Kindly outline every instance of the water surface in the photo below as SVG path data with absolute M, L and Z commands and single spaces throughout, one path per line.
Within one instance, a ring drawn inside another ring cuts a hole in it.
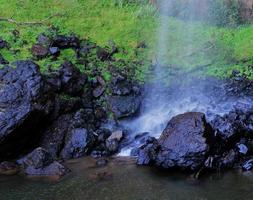
M 253 172 L 243 173 L 233 171 L 221 175 L 215 174 L 205 177 L 198 181 L 191 180 L 187 175 L 167 173 L 162 173 L 153 168 L 147 167 L 139 167 L 135 166 L 134 161 L 127 158 L 116 158 L 110 161 L 106 167 L 95 167 L 95 162 L 90 158 L 83 158 L 79 160 L 73 161 L 67 165 L 72 169 L 72 173 L 65 177 L 59 181 L 44 179 L 36 179 L 26 178 L 22 176 L 14 176 L 10 177 L 4 176 L 0 176 L 0 199 L 3 200 L 171 200 L 220 200 L 253 200 Z

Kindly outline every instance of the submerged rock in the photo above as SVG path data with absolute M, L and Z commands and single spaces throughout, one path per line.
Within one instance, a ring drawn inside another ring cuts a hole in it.
M 13 175 L 17 174 L 20 170 L 18 165 L 12 162 L 8 162 L 6 161 L 1 163 L 0 164 L 0 175 Z
M 57 175 L 58 176 L 62 176 L 68 173 L 70 170 L 58 162 L 54 160 L 50 153 L 48 152 L 44 149 L 40 147 L 39 147 L 24 157 L 17 161 L 17 163 L 23 167 L 25 172 L 27 175 L 40 176 L 53 176 Z

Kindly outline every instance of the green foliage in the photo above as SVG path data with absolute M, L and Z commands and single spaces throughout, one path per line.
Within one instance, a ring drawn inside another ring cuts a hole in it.
M 49 19 L 43 26 L 19 26 L 12 23 L 0 22 L 0 37 L 2 37 L 10 43 L 11 49 L 1 49 L 0 52 L 4 58 L 11 62 L 18 59 L 24 59 L 31 58 L 30 50 L 32 46 L 36 41 L 36 37 L 43 32 L 50 36 L 57 34 L 69 34 L 74 33 L 83 39 L 88 39 L 103 47 L 109 46 L 107 41 L 114 41 L 121 51 L 113 57 L 118 61 L 114 63 L 108 62 L 102 62 L 97 59 L 95 50 L 88 55 L 89 65 L 85 66 L 78 63 L 73 50 L 63 50 L 58 60 L 54 61 L 49 58 L 37 61 L 41 67 L 42 71 L 47 72 L 49 68 L 53 69 L 57 69 L 64 60 L 68 59 L 92 77 L 92 69 L 98 68 L 105 80 L 109 80 L 112 74 L 112 68 L 131 74 L 137 80 L 143 81 L 148 73 L 150 62 L 156 60 L 157 54 L 156 41 L 157 43 L 157 29 L 159 22 L 157 9 L 148 3 L 148 0 L 29 0 L 20 1 L 14 0 L 0 0 L 0 9 L 1 17 L 12 18 L 19 22 L 40 21 L 49 17 L 56 13 L 62 14 Z M 212 0 L 209 12 L 209 23 L 207 24 L 197 20 L 187 20 L 187 13 L 183 13 L 181 18 L 171 16 L 168 23 L 169 33 L 166 55 L 164 57 L 164 63 L 168 66 L 166 70 L 169 74 L 172 68 L 179 70 L 192 71 L 200 66 L 209 65 L 200 73 L 221 77 L 229 77 L 234 69 L 238 71 L 243 75 L 252 78 L 252 70 L 250 62 L 253 57 L 253 26 L 249 24 L 241 26 L 236 26 L 241 21 L 238 17 L 238 6 L 234 0 L 229 7 L 219 0 Z M 146 49 L 136 49 L 138 43 L 144 41 L 147 47 Z M 12 33 L 15 29 L 19 31 L 19 37 L 15 37 Z M 241 62 L 246 60 L 249 62 Z

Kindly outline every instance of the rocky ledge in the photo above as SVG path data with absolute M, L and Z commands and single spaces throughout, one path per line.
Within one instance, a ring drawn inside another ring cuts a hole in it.
M 235 106 L 234 110 L 223 116 L 215 116 L 213 120 L 207 122 L 205 114 L 196 112 L 190 112 L 173 117 L 168 123 L 164 131 L 158 139 L 152 138 L 147 139 L 145 144 L 138 149 L 138 155 L 137 164 L 142 165 L 154 165 L 160 168 L 174 170 L 179 170 L 195 172 L 211 170 L 217 170 L 233 168 L 240 168 L 244 170 L 250 170 L 253 168 L 253 164 L 252 160 L 253 156 L 253 105 L 239 103 Z
M 74 64 L 67 60 L 62 63 L 57 69 L 42 73 L 39 66 L 35 63 L 36 59 L 42 59 L 46 57 L 50 57 L 56 60 L 62 49 L 70 48 L 76 51 L 76 55 L 80 60 L 84 61 L 90 48 L 95 48 L 97 59 L 104 60 L 112 60 L 112 53 L 97 46 L 91 46 L 78 38 L 74 36 L 65 36 L 59 35 L 52 38 L 49 38 L 42 34 L 38 37 L 38 41 L 31 49 L 33 55 L 35 60 L 29 60 L 17 61 L 8 65 L 9 62 L 4 62 L 0 54 L 0 62 L 5 65 L 0 69 L 0 163 L 0 171 L 7 174 L 9 170 L 15 169 L 16 165 L 15 162 L 5 162 L 16 160 L 19 169 L 29 175 L 54 175 L 61 176 L 67 174 L 69 171 L 64 165 L 62 161 L 87 155 L 91 155 L 95 157 L 108 156 L 118 151 L 120 143 L 125 134 L 124 131 L 113 128 L 109 130 L 103 127 L 107 120 L 117 121 L 117 119 L 131 116 L 137 113 L 141 102 L 141 92 L 140 85 L 122 73 L 113 72 L 111 80 L 106 82 L 101 73 L 97 72 L 92 79 L 88 79 L 88 75 L 82 72 Z M 7 48 L 7 43 L 0 39 L 1 48 Z

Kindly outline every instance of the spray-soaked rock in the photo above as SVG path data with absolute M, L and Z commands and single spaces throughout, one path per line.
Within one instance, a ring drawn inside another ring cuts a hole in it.
M 155 165 L 164 168 L 169 169 L 196 170 L 203 166 L 210 149 L 210 146 L 213 139 L 213 132 L 210 126 L 206 121 L 204 113 L 190 112 L 173 117 L 168 123 L 167 126 L 158 140 L 153 139 L 153 141 L 147 143 L 139 149 L 138 156 L 138 164 L 146 164 L 155 163 Z
M 186 113 L 172 118 L 167 125 L 167 126 L 158 140 L 159 146 L 160 144 L 160 149 L 155 160 L 156 165 L 165 168 L 176 168 L 192 170 L 196 170 L 201 167 L 204 163 L 205 159 L 208 154 L 210 146 L 208 142 L 210 142 L 213 136 L 212 128 L 207 123 L 205 119 L 205 115 L 202 113 Z

